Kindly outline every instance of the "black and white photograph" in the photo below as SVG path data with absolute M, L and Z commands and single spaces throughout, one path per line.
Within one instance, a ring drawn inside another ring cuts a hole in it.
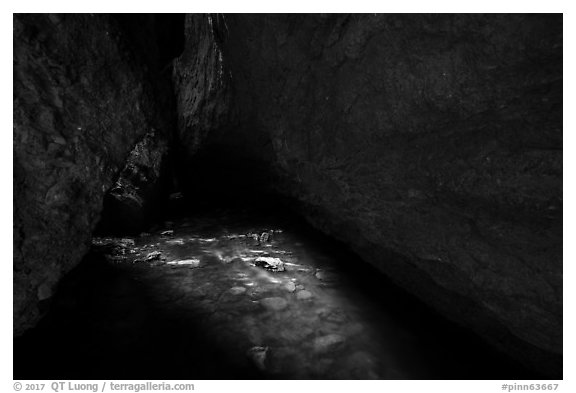
M 487 392 L 526 390 L 567 391 L 561 383 L 575 371 L 564 368 L 564 321 L 563 118 L 564 14 L 560 12 L 419 12 L 307 12 L 265 12 L 266 7 L 223 13 L 195 12 L 194 4 L 182 5 L 179 12 L 147 12 L 134 3 L 128 12 L 12 12 L 12 38 L 12 98 L 12 150 L 5 141 L 7 174 L 12 171 L 12 226 L 3 237 L 12 249 L 13 267 L 5 286 L 12 284 L 11 374 L 5 391 L 108 391 L 132 389 L 115 381 L 141 381 L 140 391 L 160 390 L 151 385 L 183 380 L 183 386 L 164 389 L 211 391 L 195 381 L 243 381 L 378 380 L 383 392 L 387 381 L 470 381 L 495 381 Z M 220 10 L 220 6 L 206 3 L 201 9 Z

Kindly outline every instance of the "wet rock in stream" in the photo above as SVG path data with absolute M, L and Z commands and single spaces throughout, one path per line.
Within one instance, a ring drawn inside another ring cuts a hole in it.
M 334 273 L 330 271 L 324 270 L 320 270 L 316 272 L 315 277 L 319 280 L 326 283 L 336 283 L 338 280 L 338 276 Z
M 288 302 L 283 298 L 277 297 L 271 297 L 269 298 L 265 298 L 261 300 L 260 299 L 260 304 L 266 308 L 267 309 L 274 311 L 280 311 L 284 309 L 288 306 Z
M 158 251 L 154 251 L 148 254 L 147 254 L 143 261 L 145 261 L 150 262 L 148 261 L 160 260 L 162 257 L 162 253 Z
M 271 257 L 259 257 L 254 260 L 254 265 L 260 267 L 272 272 L 284 272 L 286 269 L 284 264 L 279 258 Z
M 312 298 L 312 293 L 306 290 L 299 290 L 301 291 L 297 292 L 296 297 L 298 300 L 307 300 Z

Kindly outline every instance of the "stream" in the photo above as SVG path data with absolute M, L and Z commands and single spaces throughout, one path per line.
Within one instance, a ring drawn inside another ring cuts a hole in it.
M 254 208 L 239 209 L 213 209 L 188 217 L 172 217 L 136 237 L 94 238 L 92 250 L 82 263 L 67 276 L 48 306 L 49 311 L 38 327 L 15 341 L 15 378 L 218 379 L 479 379 L 522 378 L 528 373 L 508 358 L 489 347 L 473 334 L 446 320 L 399 288 L 336 241 L 327 238 L 290 215 Z

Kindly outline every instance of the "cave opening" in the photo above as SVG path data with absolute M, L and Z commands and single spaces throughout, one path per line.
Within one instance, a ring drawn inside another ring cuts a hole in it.
M 74 154 L 89 175 L 58 171 L 46 206 L 55 234 L 43 228 L 33 251 L 58 261 L 66 258 L 52 252 L 77 248 L 74 263 L 33 274 L 34 257 L 18 268 L 23 327 L 14 342 L 14 378 L 23 379 L 543 379 L 558 375 L 557 335 L 532 331 L 502 315 L 509 307 L 524 316 L 529 306 L 513 304 L 525 288 L 513 277 L 519 263 L 526 277 L 540 258 L 550 260 L 549 283 L 557 279 L 558 219 L 562 206 L 557 194 L 558 135 L 525 131 L 531 144 L 547 146 L 542 152 L 527 152 L 513 145 L 509 154 L 498 132 L 485 132 L 486 125 L 476 118 L 495 110 L 478 98 L 453 119 L 444 107 L 459 105 L 440 95 L 457 88 L 434 74 L 446 64 L 423 48 L 437 38 L 428 28 L 454 34 L 456 49 L 439 44 L 460 68 L 475 47 L 490 61 L 483 44 L 459 39 L 476 24 L 441 18 L 391 16 L 270 16 L 263 24 L 257 16 L 121 14 L 97 17 L 82 39 L 91 44 L 96 54 L 111 57 L 86 84 L 99 82 L 101 69 L 117 77 L 103 98 L 90 95 L 85 107 L 100 106 L 85 118 L 97 118 L 107 109 L 101 139 L 91 136 L 85 152 L 74 143 L 53 138 L 48 148 L 58 153 L 54 167 L 68 171 L 61 158 Z M 73 15 L 64 17 L 21 16 L 18 33 L 27 39 L 27 25 L 38 25 L 52 35 L 57 53 L 70 53 L 72 44 L 61 37 L 79 31 L 86 21 Z M 557 50 L 547 42 L 557 40 L 557 23 L 551 19 L 503 20 L 477 15 L 480 24 L 515 23 L 545 34 L 533 54 L 549 61 L 549 74 L 556 75 Z M 553 121 L 559 98 L 557 80 L 542 73 L 542 89 L 550 100 L 532 112 L 537 127 Z M 30 174 L 18 186 L 31 197 L 15 203 L 22 229 L 14 236 L 19 249 L 26 250 L 29 217 L 22 204 L 32 202 Z M 529 224 L 494 218 L 494 212 L 512 205 L 515 210 L 527 209 L 544 224 L 532 235 Z M 431 92 L 423 100 L 387 79 L 408 71 Z M 554 315 L 538 314 L 536 319 L 555 331 L 558 290 L 555 285 L 545 304 Z M 402 42 L 413 40 L 425 70 L 389 41 Z M 514 190 L 498 188 L 505 177 L 526 182 Z M 381 101 L 380 82 L 397 95 Z M 77 215 L 61 223 L 55 217 L 67 209 Z M 518 92 L 502 88 L 503 99 L 517 100 Z M 529 89 L 524 102 L 531 110 L 536 89 Z M 69 56 L 74 67 L 93 54 L 81 53 L 79 60 Z M 526 38 L 511 34 L 494 45 Z M 70 183 L 86 187 L 69 197 Z M 523 53 L 507 62 L 525 66 Z M 391 52 L 399 62 L 390 64 L 382 54 Z M 50 152 L 40 158 L 44 166 L 52 165 Z M 457 83 L 477 83 L 467 73 Z M 22 52 L 36 50 L 22 38 Z M 452 130 L 461 126 L 467 129 L 463 137 Z M 122 86 L 122 96 L 109 97 Z M 26 148 L 16 151 L 28 160 Z M 48 236 L 67 239 L 63 245 Z M 529 68 L 525 78 L 537 78 Z M 367 79 L 360 69 L 374 73 Z M 74 151 L 58 151 L 74 144 Z M 34 94 L 22 94 L 23 103 Z M 58 245 L 48 252 L 44 244 Z

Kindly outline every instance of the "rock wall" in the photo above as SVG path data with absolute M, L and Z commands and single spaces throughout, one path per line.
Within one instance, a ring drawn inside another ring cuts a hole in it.
M 14 15 L 14 122 L 13 139 L 14 161 L 14 261 L 14 332 L 16 336 L 35 324 L 42 312 L 42 301 L 50 297 L 58 280 L 83 257 L 88 248 L 91 235 L 100 215 L 104 194 L 112 185 L 137 141 L 150 131 L 164 129 L 163 124 L 156 112 L 154 88 L 148 81 L 149 74 L 115 19 L 106 15 L 19 15 Z
M 184 35 L 184 14 L 115 14 L 111 17 L 119 26 L 134 52 L 134 61 L 147 70 L 148 80 L 153 90 L 155 112 L 160 115 L 162 127 L 158 130 L 152 129 L 135 145 L 116 181 L 104 198 L 104 203 L 101 219 L 94 232 L 99 235 L 117 235 L 136 234 L 145 230 L 158 215 L 164 198 L 174 186 L 174 169 L 170 153 L 176 129 L 176 118 L 174 90 L 171 82 L 173 67 L 173 60 L 183 51 Z
M 105 195 L 101 219 L 94 233 L 107 235 L 112 234 L 117 235 L 136 234 L 144 230 L 149 223 L 155 218 L 158 207 L 161 203 L 171 185 L 168 164 L 169 142 L 163 135 L 150 130 L 131 152 L 124 167 L 113 186 Z
M 223 48 L 224 65 L 230 70 L 233 108 L 239 128 L 228 134 L 238 150 L 247 151 L 271 163 L 280 179 L 276 189 L 298 201 L 298 207 L 318 228 L 339 238 L 397 282 L 452 319 L 469 326 L 498 347 L 544 373 L 561 375 L 562 341 L 562 15 L 364 15 L 226 15 L 227 35 Z M 181 98 L 179 102 L 182 117 L 197 110 L 196 101 Z M 217 108 L 225 104 L 215 93 L 205 99 L 204 107 Z M 195 17 L 196 30 L 207 22 Z M 190 86 L 181 85 L 182 91 L 194 92 Z M 194 31 L 188 24 L 189 39 Z
M 232 121 L 230 110 L 230 74 L 224 65 L 221 46 L 228 31 L 222 14 L 188 14 L 185 21 L 185 40 L 184 52 L 174 61 L 173 81 L 176 97 L 178 131 L 175 140 L 175 160 L 178 160 L 176 166 L 182 168 L 184 172 L 178 177 L 185 182 L 190 178 L 187 173 L 191 161 L 198 150 L 206 141 L 209 135 L 220 132 L 224 128 L 229 127 Z

